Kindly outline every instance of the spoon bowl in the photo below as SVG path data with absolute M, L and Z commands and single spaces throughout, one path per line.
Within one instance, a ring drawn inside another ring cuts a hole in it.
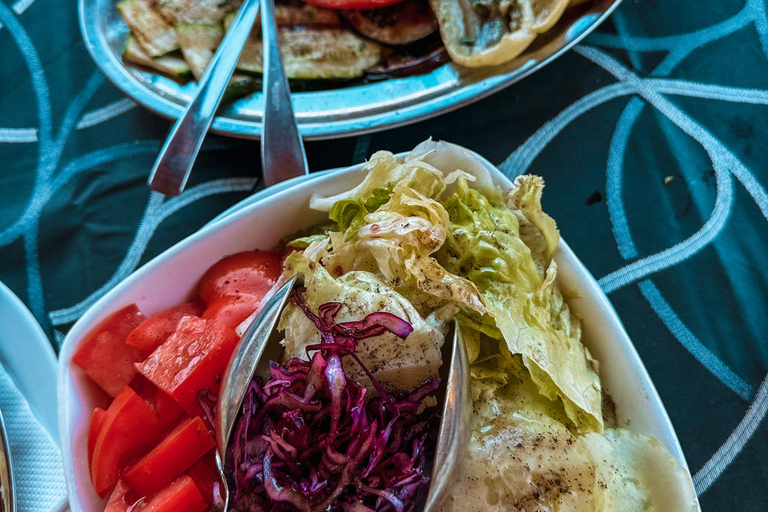
M 229 490 L 234 484 L 228 476 L 235 473 L 228 467 L 229 461 L 228 453 L 235 424 L 242 408 L 243 401 L 252 380 L 256 375 L 268 380 L 270 361 L 280 361 L 283 350 L 280 342 L 282 338 L 276 327 L 282 313 L 292 293 L 301 280 L 298 274 L 290 279 L 269 299 L 260 313 L 245 333 L 225 372 L 217 408 L 216 421 L 217 459 L 222 485 L 223 510 L 227 510 L 231 494 Z M 470 386 L 470 375 L 468 355 L 457 321 L 453 319 L 448 337 L 452 342 L 443 344 L 443 361 L 440 372 L 441 384 L 436 393 L 437 404 L 442 404 L 440 425 L 430 480 L 430 486 L 423 512 L 435 512 L 447 496 L 451 483 L 456 476 L 470 439 L 472 408 Z
M 229 502 L 229 488 L 231 483 L 226 475 L 233 473 L 228 471 L 226 454 L 230 443 L 234 426 L 250 383 L 253 379 L 260 362 L 279 361 L 283 352 L 276 326 L 299 277 L 294 276 L 268 299 L 264 307 L 243 336 L 225 371 L 215 416 L 215 429 L 217 445 L 217 464 L 223 486 L 221 495 L 224 502 L 223 511 L 227 510 Z

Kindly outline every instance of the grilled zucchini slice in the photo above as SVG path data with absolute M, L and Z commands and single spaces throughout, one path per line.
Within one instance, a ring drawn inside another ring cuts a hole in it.
M 261 89 L 262 86 L 261 81 L 249 75 L 235 72 L 232 76 L 229 82 L 223 97 L 223 101 L 232 101 L 241 98 Z
M 179 48 L 176 33 L 173 28 L 162 16 L 152 9 L 149 0 L 123 0 L 116 5 L 118 10 L 144 52 L 150 57 L 156 57 L 164 55 Z
M 192 74 L 196 80 L 200 80 L 206 68 L 222 40 L 224 33 L 223 29 L 221 25 L 202 24 L 188 24 L 175 27 L 180 49 L 191 70 Z
M 381 55 L 381 47 L 371 42 L 364 40 L 345 30 L 335 29 L 316 29 L 308 28 L 301 30 L 282 30 L 279 34 L 280 44 L 286 75 L 292 79 L 348 79 L 362 77 L 365 70 L 379 62 Z M 250 39 L 245 46 L 237 66 L 237 70 L 253 73 L 263 73 L 262 41 Z
M 167 20 L 174 25 L 197 24 L 220 24 L 226 15 L 231 12 L 236 11 L 241 4 L 241 0 L 230 0 L 226 1 L 216 0 L 152 0 L 155 8 Z
M 152 69 L 177 79 L 186 79 L 191 77 L 191 71 L 189 65 L 181 56 L 170 54 L 154 58 L 150 57 L 143 49 L 133 35 L 129 35 L 125 47 L 123 57 L 125 61 Z

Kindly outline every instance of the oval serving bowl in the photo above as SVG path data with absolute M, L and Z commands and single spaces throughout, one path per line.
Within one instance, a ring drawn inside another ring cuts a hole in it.
M 327 197 L 349 189 L 360 183 L 364 175 L 361 164 L 352 167 L 294 179 L 248 198 L 214 222 L 174 246 L 140 268 L 91 307 L 73 327 L 64 341 L 59 360 L 58 393 L 59 430 L 64 466 L 72 512 L 102 512 L 105 501 L 97 498 L 90 480 L 87 457 L 87 432 L 92 409 L 102 405 L 101 393 L 82 371 L 71 363 L 71 357 L 87 333 L 116 310 L 135 302 L 147 316 L 186 301 L 195 293 L 199 279 L 210 266 L 227 255 L 246 250 L 272 248 L 285 236 L 301 229 L 327 221 L 327 213 L 309 210 L 309 198 L 314 192 Z M 687 467 L 679 442 L 661 401 L 637 353 L 613 308 L 594 279 L 562 239 L 555 257 L 558 266 L 558 281 L 561 287 L 573 291 L 578 298 L 568 301 L 571 309 L 582 316 L 584 343 L 599 362 L 603 388 L 615 401 L 617 424 L 657 438 L 683 466 Z M 473 161 L 488 170 L 494 183 L 507 190 L 513 183 L 489 162 L 470 150 L 451 145 L 451 149 L 458 157 L 451 160 L 457 168 L 469 168 L 461 162 Z M 426 142 L 424 147 L 440 148 L 444 143 Z
M 293 104 L 301 133 L 307 140 L 350 136 L 400 126 L 455 109 L 487 96 L 523 78 L 552 61 L 583 39 L 611 14 L 622 0 L 593 0 L 590 6 L 577 14 L 567 13 L 560 22 L 536 40 L 522 55 L 503 65 L 483 68 L 466 68 L 450 63 L 425 74 L 344 88 L 344 94 L 338 94 L 338 90 L 293 93 Z M 124 65 L 122 55 L 128 29 L 114 6 L 118 0 L 78 0 L 81 31 L 88 50 L 95 62 L 112 82 L 127 95 L 148 109 L 168 119 L 177 119 L 196 90 L 196 83 L 180 84 L 168 78 Z M 237 100 L 220 110 L 212 125 L 212 131 L 220 134 L 246 138 L 260 138 L 262 129 L 263 94 L 257 92 L 251 96 Z

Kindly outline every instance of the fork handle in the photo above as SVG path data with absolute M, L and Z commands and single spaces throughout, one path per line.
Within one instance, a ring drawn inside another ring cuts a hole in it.
M 290 88 L 285 73 L 279 46 L 278 34 L 274 10 L 274 0 L 262 0 L 262 29 L 264 60 L 263 81 L 265 106 L 264 111 L 261 151 L 263 176 L 267 187 L 294 177 L 308 174 L 306 155 L 297 124 L 292 105 Z
M 183 191 L 204 138 L 213 120 L 215 113 L 232 75 L 259 11 L 259 0 L 245 0 L 233 22 L 200 80 L 195 95 L 173 127 L 155 163 L 149 178 L 149 186 L 154 190 L 169 196 L 177 196 Z

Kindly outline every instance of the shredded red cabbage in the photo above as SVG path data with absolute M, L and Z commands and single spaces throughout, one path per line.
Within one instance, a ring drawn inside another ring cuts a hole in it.
M 309 310 L 300 291 L 292 295 L 291 302 L 301 308 L 322 334 L 323 342 L 308 348 L 313 354 L 310 362 L 294 358 L 283 366 L 270 362 L 271 377 L 264 385 L 258 380 L 252 382 L 246 395 L 229 456 L 236 471 L 234 501 L 236 510 L 274 512 L 285 511 L 410 512 L 430 479 L 425 473 L 427 455 L 436 427 L 436 415 L 429 411 L 416 414 L 424 398 L 435 393 L 440 380 L 431 380 L 410 394 L 387 394 L 364 367 L 381 396 L 368 398 L 365 388 L 345 376 L 341 359 L 342 355 L 354 355 L 355 344 L 360 340 L 389 331 L 404 339 L 413 330 L 410 324 L 389 313 L 374 313 L 359 322 L 333 323 L 342 306 L 339 302 L 322 304 L 316 316 Z

